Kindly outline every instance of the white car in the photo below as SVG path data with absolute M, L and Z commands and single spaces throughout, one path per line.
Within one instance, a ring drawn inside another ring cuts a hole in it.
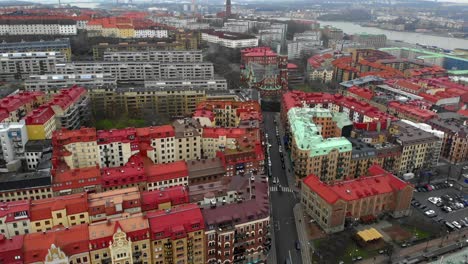
M 429 196 L 428 201 L 434 204 L 436 204 L 441 201 L 441 198 L 439 197 L 430 197 Z
M 427 216 L 431 217 L 436 215 L 435 211 L 433 210 L 428 210 L 424 212 Z
M 462 227 L 457 221 L 453 221 L 452 224 L 454 226 L 459 229 L 463 228 Z

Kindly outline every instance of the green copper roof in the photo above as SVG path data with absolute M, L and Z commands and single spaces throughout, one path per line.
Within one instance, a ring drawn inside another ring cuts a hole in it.
M 335 113 L 332 119 L 333 121 L 337 122 L 337 124 L 338 128 L 342 129 L 344 127 L 350 125 L 352 125 L 352 123 L 349 118 L 347 114 L 348 113 L 341 112 L 337 112 L 339 113 Z
M 321 135 L 321 127 L 315 124 L 312 120 L 313 117 L 331 117 L 333 116 L 330 110 L 322 108 L 301 108 L 293 107 L 288 112 L 288 118 L 290 125 L 292 134 L 299 149 L 304 150 L 310 150 L 309 155 L 310 157 L 326 155 L 335 148 L 340 152 L 352 151 L 352 144 L 344 137 L 324 139 Z M 342 119 L 343 124 L 347 122 Z M 343 118 L 339 116 L 338 119 Z

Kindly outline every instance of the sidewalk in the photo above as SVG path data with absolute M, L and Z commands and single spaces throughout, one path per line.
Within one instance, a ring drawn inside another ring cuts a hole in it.
M 306 224 L 304 220 L 300 220 L 304 218 L 303 217 L 304 212 L 303 211 L 302 206 L 299 202 L 293 208 L 298 236 L 300 242 L 302 261 L 303 264 L 308 264 L 312 263 L 312 257 L 311 252 L 314 250 L 313 245 L 308 240 L 307 230 L 305 224 Z
M 272 263 L 273 264 L 278 263 L 277 261 L 276 252 L 275 233 L 273 221 L 273 218 L 270 214 L 270 231 L 269 231 L 271 235 L 271 247 L 269 253 L 268 251 L 267 262 L 268 264 Z

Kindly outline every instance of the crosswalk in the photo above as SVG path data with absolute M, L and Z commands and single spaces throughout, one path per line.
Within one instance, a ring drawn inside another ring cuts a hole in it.
M 279 191 L 278 188 L 281 188 L 281 191 L 284 192 L 293 192 L 293 190 L 291 188 L 282 186 L 278 187 L 279 186 L 270 186 L 269 188 L 270 192 L 277 192 Z

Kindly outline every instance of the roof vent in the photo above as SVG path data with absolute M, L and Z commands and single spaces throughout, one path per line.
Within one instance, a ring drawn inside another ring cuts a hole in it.
M 346 193 L 351 194 L 351 190 L 349 188 L 348 190 L 347 188 Z

